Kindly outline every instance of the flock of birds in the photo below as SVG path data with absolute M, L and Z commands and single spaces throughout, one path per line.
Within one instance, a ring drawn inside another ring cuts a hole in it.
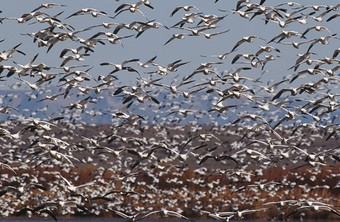
M 0 26 L 10 22 L 14 25 L 41 28 L 33 32 L 20 34 L 32 41 L 39 53 L 25 51 L 22 42 L 9 47 L 4 38 L 0 45 L 4 49 L 0 54 L 0 82 L 15 90 L 26 88 L 19 93 L 11 92 L 0 96 L 0 117 L 4 120 L 0 124 L 0 184 L 1 216 L 6 217 L 15 215 L 48 216 L 56 220 L 59 215 L 102 215 L 110 213 L 130 221 L 161 217 L 176 217 L 187 221 L 202 216 L 221 221 L 251 217 L 277 219 L 303 218 L 311 212 L 339 218 L 339 176 L 340 148 L 337 142 L 340 134 L 339 102 L 340 94 L 339 86 L 340 48 L 324 47 L 338 45 L 337 33 L 326 25 L 338 21 L 340 5 L 304 5 L 294 2 L 286 2 L 270 7 L 271 1 L 238 0 L 233 9 L 219 8 L 215 14 L 204 14 L 205 9 L 192 5 L 174 7 L 166 17 L 177 18 L 175 25 L 167 24 L 151 18 L 158 4 L 143 0 L 132 3 L 121 3 L 117 0 L 115 9 L 110 11 L 87 8 L 78 9 L 66 16 L 63 10 L 68 6 L 56 3 L 45 3 L 17 17 L 0 17 Z M 200 45 L 223 37 L 229 49 L 212 55 L 196 55 L 202 62 L 183 72 L 196 61 L 178 59 L 164 62 L 161 54 L 144 61 L 134 56 L 116 63 L 110 57 L 100 58 L 100 62 L 93 64 L 98 58 L 96 52 L 113 47 L 123 49 L 133 42 L 156 36 L 158 32 L 173 33 L 166 37 L 162 47 L 174 47 L 182 41 L 202 37 Z M 233 18 L 260 23 L 266 36 L 249 35 L 238 39 L 230 39 L 227 35 L 238 30 L 229 29 L 224 22 Z M 85 17 L 95 24 L 79 29 L 71 22 L 78 17 Z M 87 124 L 88 119 L 110 117 L 106 124 Z M 96 169 L 89 174 L 90 182 L 80 173 L 91 166 Z M 53 58 L 49 64 L 35 62 L 44 58 L 44 54 Z M 285 70 L 274 70 L 275 63 L 287 66 Z M 127 23 L 120 22 L 121 17 L 138 20 Z M 283 59 L 288 51 L 292 65 Z M 267 172 L 276 169 L 277 175 L 269 177 Z M 21 105 L 27 102 L 32 106 L 26 110 Z M 120 73 L 125 73 L 131 81 L 124 80 Z M 108 104 L 104 109 L 99 108 L 103 101 Z M 224 6 L 217 0 L 210 4 Z M 298 31 L 286 30 L 293 25 Z M 234 67 L 229 70 L 221 70 L 221 67 Z M 18 61 L 28 59 L 27 64 Z M 204 119 L 204 125 L 197 124 Z

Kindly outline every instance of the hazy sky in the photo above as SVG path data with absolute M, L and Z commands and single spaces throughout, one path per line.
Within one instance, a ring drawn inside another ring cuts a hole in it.
M 179 59 L 189 63 L 183 66 L 176 72 L 164 77 L 170 79 L 178 75 L 182 77 L 191 74 L 202 62 L 219 61 L 215 58 L 200 57 L 203 55 L 211 55 L 222 54 L 231 50 L 235 43 L 245 36 L 255 35 L 263 38 L 267 41 L 256 39 L 253 44 L 246 43 L 242 45 L 219 65 L 214 66 L 221 72 L 227 70 L 234 70 L 245 65 L 243 64 L 231 64 L 232 58 L 238 53 L 253 53 L 257 51 L 260 45 L 266 45 L 269 40 L 281 32 L 281 28 L 274 21 L 264 25 L 263 16 L 257 16 L 251 21 L 242 18 L 237 14 L 229 12 L 223 12 L 218 9 L 231 10 L 235 9 L 236 1 L 222 0 L 215 4 L 213 0 L 191 1 L 187 0 L 183 1 L 175 0 L 167 1 L 163 0 L 151 1 L 154 10 L 144 6 L 139 7 L 149 20 L 154 20 L 170 27 L 180 21 L 185 12 L 182 10 L 177 12 L 172 18 L 169 14 L 178 6 L 195 5 L 205 14 L 214 14 L 220 16 L 228 15 L 219 24 L 215 30 L 208 30 L 209 33 L 231 30 L 229 32 L 206 39 L 202 36 L 187 36 L 182 40 L 176 39 L 163 47 L 163 45 L 174 33 L 188 33 L 187 31 L 174 28 L 168 30 L 162 27 L 148 30 L 138 38 L 133 37 L 122 40 L 123 46 L 107 44 L 103 46 L 99 44 L 93 53 L 82 62 L 71 61 L 66 65 L 87 64 L 93 68 L 90 72 L 92 76 L 107 75 L 113 67 L 103 67 L 98 64 L 105 62 L 120 63 L 127 59 L 136 58 L 145 61 L 157 55 L 156 63 L 164 65 Z M 59 42 L 46 54 L 46 47 L 38 48 L 31 37 L 20 34 L 35 32 L 47 27 L 46 24 L 30 24 L 34 20 L 21 24 L 13 20 L 5 20 L 0 24 L 1 30 L 0 39 L 5 39 L 0 45 L 0 50 L 7 50 L 15 45 L 22 43 L 19 49 L 26 53 L 26 57 L 17 53 L 13 59 L 2 63 L 12 65 L 14 60 L 23 65 L 36 54 L 40 53 L 35 63 L 44 63 L 50 66 L 59 66 L 64 60 L 58 56 L 65 47 L 74 48 L 79 45 L 71 41 Z M 115 9 L 126 1 L 112 1 L 73 0 L 71 1 L 57 1 L 58 3 L 68 5 L 64 7 L 54 7 L 50 9 L 40 9 L 51 16 L 63 11 L 62 15 L 58 17 L 62 22 L 70 24 L 77 30 L 105 22 L 129 23 L 135 21 L 147 21 L 140 13 L 123 12 L 114 19 L 103 16 L 95 18 L 89 15 L 82 15 L 64 19 L 68 16 L 82 8 L 95 8 L 103 11 L 113 17 Z M 304 53 L 309 44 L 304 45 L 298 50 L 286 45 L 271 43 L 271 45 L 281 50 L 280 58 L 273 62 L 269 62 L 266 66 L 268 73 L 264 74 L 264 78 L 278 80 L 289 74 L 295 74 L 290 70 L 286 70 L 295 63 L 298 53 Z M 19 17 L 23 14 L 31 11 L 46 1 L 34 0 L 21 1 L 17 0 L 12 0 L 2 4 L 0 17 Z M 340 19 L 335 19 L 329 22 L 320 24 L 309 18 L 307 25 L 302 25 L 296 22 L 288 25 L 285 30 L 302 32 L 309 27 L 317 25 L 326 25 L 332 33 L 338 33 L 340 28 L 337 24 Z M 331 39 L 329 45 L 315 45 L 312 51 L 317 53 L 316 58 L 330 57 L 335 48 L 339 47 L 339 41 Z M 114 27 L 109 30 L 99 27 L 83 33 L 79 33 L 78 36 L 85 39 L 90 37 L 98 31 L 112 31 Z M 301 5 L 320 4 L 336 5 L 338 1 L 331 0 L 327 1 L 299 1 Z M 117 73 L 117 77 L 123 81 L 133 81 L 137 75 L 133 73 Z M 254 78 L 258 77 L 262 70 L 257 68 L 242 73 L 242 75 Z M 328 35 L 327 31 L 320 32 L 312 31 L 306 36 L 310 39 Z M 273 1 L 267 0 L 264 5 L 276 6 L 284 1 Z M 124 36 L 136 33 L 129 30 L 121 30 L 117 35 Z M 1 83 L 4 87 L 17 80 L 13 79 Z M 297 37 L 286 40 L 281 42 L 304 40 Z M 323 10 L 314 14 L 319 15 Z M 192 8 L 191 12 L 198 11 Z M 148 77 L 147 73 L 142 76 Z

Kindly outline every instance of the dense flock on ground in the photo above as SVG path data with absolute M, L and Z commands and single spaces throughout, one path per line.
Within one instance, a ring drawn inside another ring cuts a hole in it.
M 340 48 L 335 25 L 338 21 L 340 4 L 304 5 L 292 2 L 256 1 L 242 0 L 234 2 L 232 8 L 226 8 L 223 1 L 204 0 L 210 9 L 215 7 L 214 15 L 198 5 L 185 5 L 185 1 L 173 8 L 168 8 L 169 14 L 157 12 L 162 4 L 146 0 L 131 3 L 112 1 L 112 9 L 80 8 L 69 8 L 67 4 L 49 3 L 27 7 L 27 11 L 13 15 L 7 15 L 4 7 L 0 14 L 0 27 L 10 24 L 14 29 L 31 31 L 18 34 L 30 42 L 8 45 L 13 39 L 0 39 L 0 84 L 12 88 L 0 96 L 0 177 L 0 213 L 2 217 L 19 216 L 60 218 L 76 216 L 111 217 L 122 217 L 129 221 L 173 217 L 187 220 L 207 218 L 222 221 L 247 218 L 267 219 L 320 218 L 339 218 L 340 187 L 339 104 L 340 93 L 339 86 Z M 257 25 L 264 35 L 249 35 L 238 38 L 230 38 L 237 33 L 246 30 L 231 28 L 232 23 L 245 22 Z M 173 51 L 170 57 L 160 51 L 149 58 L 138 58 L 150 38 L 156 44 L 164 40 L 158 47 Z M 197 44 L 192 50 L 191 60 L 185 59 L 185 45 Z M 105 124 L 89 124 L 90 119 L 110 118 Z M 211 54 L 198 50 L 208 44 Z M 216 43 L 214 39 L 224 40 L 223 45 Z M 128 47 L 136 43 L 134 51 Z M 162 21 L 176 21 L 169 24 Z

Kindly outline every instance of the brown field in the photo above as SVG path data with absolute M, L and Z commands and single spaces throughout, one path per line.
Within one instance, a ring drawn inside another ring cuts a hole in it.
M 131 164 L 138 159 L 133 155 L 125 151 L 119 159 L 110 154 L 104 154 L 107 159 L 100 155 L 97 149 L 89 149 L 90 145 L 84 142 L 84 137 L 91 138 L 100 131 L 102 135 L 109 135 L 113 130 L 113 126 L 105 125 L 81 126 L 73 137 L 73 142 L 88 148 L 72 151 L 81 162 L 74 161 L 75 167 L 48 162 L 38 165 L 39 161 L 33 160 L 23 167 L 24 163 L 11 165 L 16 171 L 17 175 L 6 169 L 1 170 L 1 183 L 2 189 L 8 186 L 18 187 L 22 183 L 29 183 L 34 178 L 48 190 L 31 189 L 28 194 L 21 194 L 14 192 L 7 192 L 0 197 L 3 204 L 0 210 L 11 209 L 8 216 L 15 215 L 23 208 L 28 206 L 32 208 L 46 202 L 58 200 L 75 200 L 80 202 L 87 212 L 74 208 L 61 209 L 50 208 L 57 217 L 90 216 L 101 218 L 112 218 L 118 216 L 111 210 L 119 210 L 129 214 L 136 212 L 144 207 L 149 206 L 154 210 L 165 208 L 179 212 L 192 219 L 206 219 L 206 215 L 202 215 L 198 210 L 215 211 L 228 211 L 266 208 L 266 211 L 258 212 L 245 217 L 245 219 L 284 219 L 299 206 L 289 204 L 279 207 L 275 205 L 264 206 L 263 203 L 285 200 L 299 200 L 301 205 L 307 204 L 306 200 L 331 204 L 338 211 L 340 203 L 340 187 L 339 183 L 340 163 L 332 159 L 327 159 L 327 166 L 305 166 L 294 169 L 304 163 L 304 159 L 294 155 L 295 163 L 290 159 L 280 159 L 265 166 L 255 159 L 247 158 L 243 161 L 248 164 L 236 164 L 231 161 L 215 161 L 211 158 L 199 166 L 194 156 L 185 161 L 167 159 L 169 152 L 162 150 L 154 151 L 159 160 L 145 160 L 132 169 Z M 191 146 L 207 143 L 206 147 L 200 148 L 196 153 L 203 153 L 217 145 L 213 153 L 235 153 L 230 144 L 241 139 L 238 135 L 228 135 L 230 131 L 236 131 L 240 136 L 245 129 L 226 127 L 214 128 L 210 126 L 204 126 L 194 132 L 191 126 L 182 126 L 178 129 L 173 126 L 154 127 L 136 126 L 132 129 L 124 131 L 120 130 L 114 134 L 118 137 L 138 137 L 147 141 L 153 138 L 157 141 L 170 141 L 176 144 L 177 135 L 184 135 L 177 144 L 182 144 L 189 138 L 198 134 L 207 133 L 212 133 L 222 142 L 218 143 L 212 139 L 205 141 L 194 141 Z M 94 181 L 93 185 L 79 189 L 78 196 L 71 195 L 65 188 L 65 184 L 54 172 L 59 172 L 74 185 L 79 185 Z M 304 212 L 304 218 L 317 219 L 334 219 L 340 217 L 327 211 L 314 212 L 309 210 Z M 320 147 L 335 147 L 338 139 L 334 137 L 328 140 L 315 140 L 308 149 L 310 153 Z M 133 142 L 107 142 L 102 141 L 101 145 L 110 147 L 117 150 L 123 147 L 130 149 L 143 150 Z M 59 138 L 70 136 L 70 131 L 56 130 L 51 134 Z M 253 185 L 276 181 L 277 185 L 262 188 Z M 234 173 L 236 169 L 243 169 L 252 176 L 242 174 L 238 175 Z M 101 199 L 96 199 L 95 196 L 101 196 L 111 191 L 117 191 Z M 300 213 L 292 214 L 288 219 L 300 219 Z M 157 136 L 159 131 L 164 131 L 167 139 Z M 139 134 L 131 134 L 137 127 Z M 26 152 L 18 147 L 17 152 Z M 284 137 L 286 131 L 282 129 L 281 133 Z M 302 135 L 306 137 L 311 136 L 307 133 Z M 255 137 L 260 140 L 261 135 Z M 93 160 L 87 161 L 90 156 Z M 127 162 L 122 165 L 123 159 Z M 29 137 L 30 133 L 24 135 Z

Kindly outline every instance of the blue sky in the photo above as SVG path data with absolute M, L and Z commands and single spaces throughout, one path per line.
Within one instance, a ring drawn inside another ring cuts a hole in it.
M 139 7 L 148 19 L 157 21 L 169 27 L 177 23 L 186 12 L 178 11 L 175 16 L 169 17 L 172 10 L 178 6 L 195 5 L 205 14 L 214 14 L 220 16 L 228 15 L 218 25 L 216 32 L 230 30 L 229 32 L 207 39 L 202 36 L 188 36 L 182 40 L 174 40 L 164 47 L 163 45 L 173 34 L 186 32 L 175 27 L 168 30 L 163 28 L 148 30 L 138 38 L 133 37 L 123 40 L 123 46 L 106 44 L 105 46 L 99 45 L 95 50 L 82 64 L 87 64 L 94 69 L 90 71 L 93 76 L 107 75 L 113 68 L 99 66 L 100 63 L 105 62 L 119 63 L 127 59 L 136 58 L 145 61 L 157 55 L 156 63 L 165 65 L 178 59 L 189 63 L 182 67 L 176 72 L 164 77 L 163 81 L 169 83 L 174 77 L 181 78 L 190 74 L 203 62 L 215 62 L 216 58 L 201 57 L 201 55 L 213 55 L 220 54 L 230 51 L 237 41 L 244 36 L 256 35 L 262 37 L 267 41 L 257 39 L 251 44 L 243 44 L 220 65 L 215 66 L 219 72 L 236 69 L 245 65 L 242 64 L 231 64 L 232 58 L 238 53 L 248 53 L 257 51 L 260 45 L 266 45 L 269 40 L 281 32 L 281 28 L 274 21 L 264 25 L 263 16 L 257 16 L 251 21 L 242 18 L 238 15 L 228 12 L 223 12 L 218 9 L 231 10 L 235 9 L 236 1 L 220 1 L 214 5 L 214 0 L 194 1 L 151 1 L 154 9 L 143 6 Z M 20 24 L 12 20 L 4 20 L 0 26 L 3 30 L 0 35 L 0 39 L 6 39 L 0 44 L 1 50 L 6 50 L 21 42 L 20 50 L 26 53 L 26 56 L 16 55 L 12 60 L 5 64 L 13 65 L 12 61 L 14 60 L 21 64 L 25 63 L 36 54 L 40 53 L 35 63 L 44 63 L 51 66 L 59 66 L 63 60 L 58 56 L 64 47 L 75 47 L 74 42 L 68 41 L 56 44 L 48 54 L 45 48 L 39 48 L 32 41 L 31 37 L 21 34 L 39 31 L 47 25 L 29 23 Z M 71 1 L 58 1 L 58 3 L 67 5 L 67 7 L 56 7 L 41 10 L 47 13 L 53 15 L 63 11 L 62 15 L 58 17 L 62 22 L 70 24 L 77 30 L 103 22 L 129 23 L 133 21 L 146 21 L 140 13 L 123 12 L 114 19 L 103 17 L 94 18 L 89 15 L 76 16 L 69 19 L 64 19 L 68 16 L 82 8 L 95 8 L 103 11 L 113 17 L 115 9 L 126 1 L 98 1 L 75 0 Z M 254 78 L 260 77 L 266 80 L 272 79 L 277 81 L 288 75 L 294 75 L 293 71 L 287 69 L 296 62 L 298 52 L 302 53 L 306 50 L 307 44 L 297 50 L 292 47 L 280 44 L 272 43 L 269 44 L 280 49 L 279 59 L 266 65 L 267 72 L 261 76 L 262 70 L 258 69 L 243 72 L 242 75 Z M 12 0 L 2 4 L 2 12 L 1 17 L 19 17 L 23 14 L 31 11 L 46 1 L 24 1 Z M 332 33 L 338 33 L 340 29 L 337 25 L 337 18 L 330 22 L 319 24 L 309 17 L 307 25 L 292 23 L 283 29 L 302 32 L 308 27 L 316 25 L 326 25 Z M 312 51 L 318 53 L 313 57 L 318 59 L 326 56 L 330 56 L 332 51 L 340 45 L 338 40 L 332 41 L 327 45 L 316 45 Z M 122 81 L 128 83 L 136 78 L 135 73 L 117 73 L 117 77 Z M 78 35 L 83 38 L 87 38 L 104 28 L 96 28 Z M 311 32 L 307 35 L 310 39 L 329 34 L 326 32 Z M 321 4 L 321 1 L 299 1 L 301 5 Z M 16 80 L 12 78 L 5 82 L 0 83 L 4 88 Z M 277 5 L 283 1 L 266 1 L 264 5 Z M 121 30 L 118 34 L 123 36 L 131 34 L 131 30 Z M 337 5 L 338 1 L 322 1 L 323 4 Z M 293 38 L 288 41 L 303 41 L 299 38 Z M 68 65 L 79 64 L 72 61 Z M 212 33 L 216 30 L 208 30 L 207 32 Z M 317 11 L 316 15 L 322 13 Z

